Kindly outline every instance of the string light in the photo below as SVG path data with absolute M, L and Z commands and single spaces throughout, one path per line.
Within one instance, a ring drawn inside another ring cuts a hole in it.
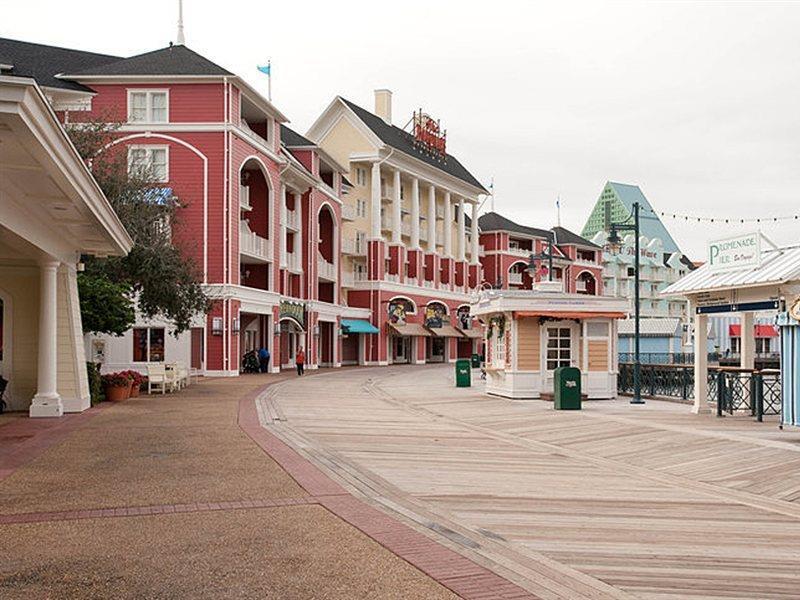
M 730 217 L 726 218 L 714 217 L 706 217 L 691 215 L 673 213 L 642 208 L 642 210 L 658 216 L 675 219 L 681 219 L 685 221 L 695 221 L 698 223 L 706 222 L 711 223 L 723 223 L 728 224 L 737 222 L 741 224 L 769 222 L 777 223 L 781 221 L 800 220 L 800 215 L 788 215 L 776 217 L 756 218 L 750 218 Z

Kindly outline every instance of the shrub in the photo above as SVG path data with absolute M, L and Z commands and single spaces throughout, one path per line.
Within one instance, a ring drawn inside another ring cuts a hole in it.
M 105 396 L 103 391 L 103 387 L 100 374 L 100 365 L 90 362 L 86 363 L 87 368 L 88 380 L 91 400 L 91 404 L 94 405 L 105 400 Z

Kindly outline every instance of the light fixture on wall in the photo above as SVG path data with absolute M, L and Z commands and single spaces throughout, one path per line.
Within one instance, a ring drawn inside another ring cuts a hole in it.
M 281 333 L 281 328 L 280 323 L 276 323 L 274 326 L 273 330 L 273 334 L 278 337 Z
M 320 328 L 319 324 L 318 324 L 314 326 L 313 331 L 313 335 L 316 336 L 320 336 Z
M 240 320 L 238 317 L 234 317 L 232 321 L 232 331 L 237 334 L 240 330 Z

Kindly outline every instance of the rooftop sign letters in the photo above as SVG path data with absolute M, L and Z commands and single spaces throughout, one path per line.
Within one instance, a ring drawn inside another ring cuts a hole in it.
M 723 271 L 759 267 L 761 263 L 761 233 L 750 233 L 711 242 L 708 249 L 708 268 L 712 271 Z

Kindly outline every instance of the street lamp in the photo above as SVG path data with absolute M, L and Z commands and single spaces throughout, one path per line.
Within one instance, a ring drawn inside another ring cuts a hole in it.
M 548 238 L 548 249 L 538 254 L 531 254 L 527 269 L 531 275 L 535 281 L 536 263 L 541 261 L 548 260 L 548 281 L 553 281 L 553 239 L 551 234 Z
M 634 343 L 634 389 L 631 404 L 645 404 L 641 396 L 641 373 L 640 350 L 640 235 L 639 231 L 640 221 L 640 206 L 639 202 L 633 202 L 632 213 L 626 220 L 620 223 L 610 223 L 610 214 L 606 213 L 606 225 L 611 228 L 607 243 L 613 249 L 619 248 L 621 241 L 618 231 L 633 231 L 635 236 L 635 243 L 634 252 L 635 256 L 634 271 L 634 281 L 635 291 L 634 296 L 635 320 Z M 632 218 L 634 223 L 629 223 Z

